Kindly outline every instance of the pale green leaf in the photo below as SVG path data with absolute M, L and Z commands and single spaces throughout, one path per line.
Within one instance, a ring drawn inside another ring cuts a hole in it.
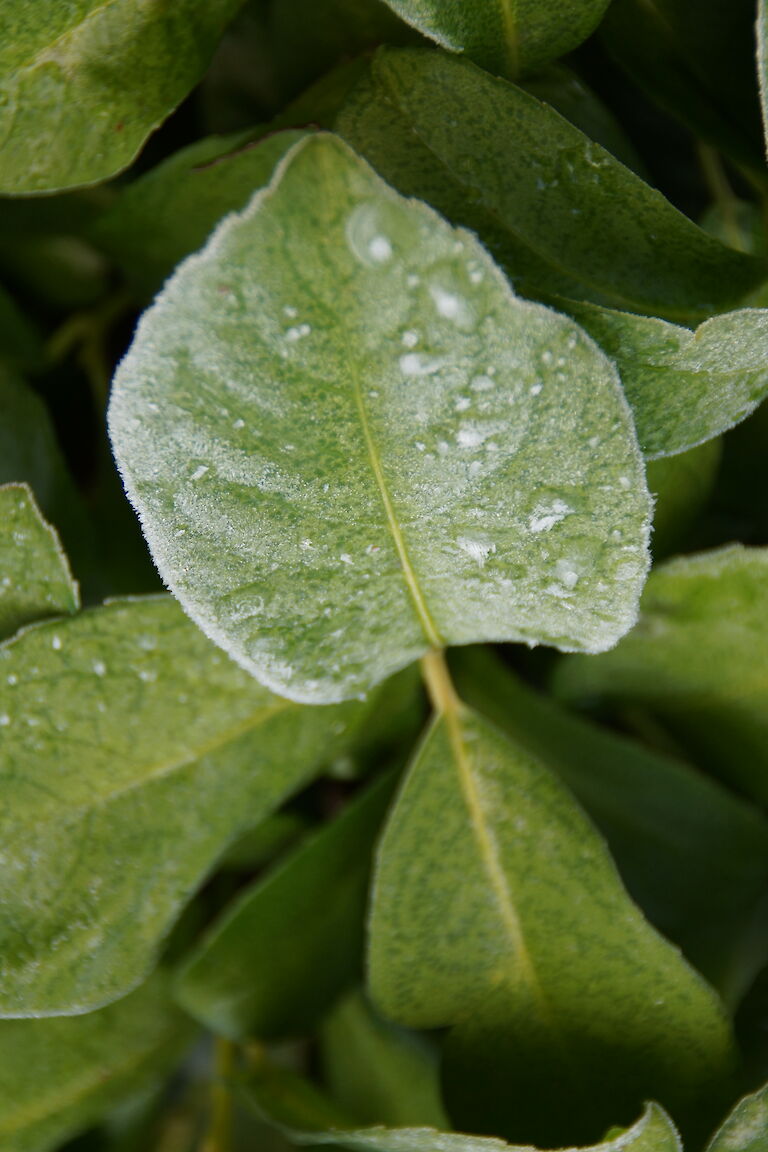
M 768 960 L 768 926 L 764 912 L 768 887 L 768 824 L 763 815 L 694 767 L 570 713 L 526 685 L 486 649 L 470 648 L 457 651 L 452 662 L 461 696 L 522 745 L 528 754 L 541 760 L 563 780 L 604 835 L 628 891 L 659 931 L 681 948 L 689 961 L 713 983 L 731 1006 L 736 1005 Z
M 99 1011 L 82 1016 L 59 1019 L 0 1021 L 0 1152 L 47 1152 L 59 1147 L 63 1141 L 97 1122 L 110 1108 L 151 1085 L 167 1074 L 194 1034 L 189 1022 L 170 1000 L 166 978 L 158 974 L 126 999 Z
M 0 485 L 0 639 L 7 637 L 26 624 L 45 617 L 71 614 L 78 610 L 79 602 L 78 590 L 54 529 L 44 520 L 27 484 Z
M 608 5 L 608 0 L 562 0 L 556 5 L 542 4 L 540 0 L 460 0 L 386 0 L 390 7 L 407 22 L 448 50 L 463 53 L 488 70 L 511 77 L 530 71 L 574 49 L 589 36 L 601 19 Z
M 177 999 L 187 1011 L 214 1031 L 238 1039 L 251 1035 L 267 1041 L 309 1033 L 337 998 L 361 976 L 365 916 L 373 843 L 392 794 L 392 780 L 388 775 L 350 803 L 342 814 L 308 839 L 254 885 L 242 892 L 210 929 L 182 967 L 176 987 Z
M 482 72 L 466 60 L 439 52 L 413 49 L 382 49 L 374 59 L 369 80 L 361 81 L 337 119 L 337 130 L 399 191 L 425 199 L 455 223 L 474 228 L 525 294 L 551 293 L 685 322 L 705 318 L 735 305 L 766 276 L 761 260 L 728 249 L 682 215 L 660 194 L 548 106 L 516 86 Z
M 417 1033 L 397 1027 L 376 1014 L 361 991 L 357 990 L 341 1002 L 325 1020 L 319 1036 L 324 1082 L 333 1097 L 358 1123 L 387 1125 L 393 1127 L 415 1126 L 449 1127 L 441 1102 L 436 1046 Z
M 736 1106 L 715 1135 L 708 1147 L 707 1152 L 768 1152 L 768 1085 L 756 1092 L 743 1098 Z
M 646 569 L 648 494 L 628 411 L 611 366 L 571 320 L 516 298 L 476 239 L 393 192 L 337 138 L 318 134 L 295 146 L 268 191 L 220 227 L 203 254 L 189 258 L 142 321 L 135 342 L 116 375 L 109 420 L 117 458 L 160 572 L 196 622 L 259 680 L 294 699 L 317 703 L 338 700 L 363 691 L 434 646 L 504 638 L 592 651 L 608 647 L 631 626 Z
M 696 753 L 697 759 L 747 794 L 765 803 L 768 799 L 768 550 L 736 546 L 671 561 L 653 571 L 644 594 L 640 622 L 614 652 L 596 658 L 567 660 L 557 669 L 555 684 L 560 695 L 575 700 L 634 701 L 652 709 Z
M 0 193 L 7 195 L 38 193 L 100 182 L 129 165 L 149 135 L 186 96 L 205 70 L 221 33 L 243 0 L 175 0 L 174 4 L 138 3 L 134 0 L 77 0 L 63 5 L 59 0 L 6 0 L 0 11 Z
M 258 140 L 253 132 L 203 139 L 176 153 L 126 188 L 99 221 L 95 230 L 96 239 L 118 264 L 141 294 L 151 298 L 183 258 L 203 245 L 217 222 L 228 213 L 243 208 L 255 191 L 269 182 L 277 162 L 305 132 L 285 131 Z
M 578 321 L 616 364 L 636 421 L 639 442 L 647 458 L 654 458 L 677 454 L 715 437 L 748 417 L 768 394 L 768 309 L 747 308 L 716 316 L 704 322 L 694 331 L 656 319 L 570 301 L 562 301 L 562 308 Z
M 732 1057 L 729 1028 L 716 995 L 670 945 L 655 933 L 628 898 L 604 845 L 571 796 L 544 765 L 478 715 L 463 708 L 436 719 L 415 758 L 380 845 L 371 914 L 369 970 L 372 996 L 382 1012 L 394 1021 L 416 1028 L 449 1028 L 443 1076 L 449 1113 L 460 1129 L 503 1134 L 547 1146 L 596 1139 L 613 1123 L 622 1123 L 649 1098 L 659 1100 L 679 1123 L 697 1125 L 717 1098 Z
M 533 1148 L 511 1145 L 500 1139 L 440 1130 L 434 1127 L 383 1127 L 355 1128 L 341 1110 L 308 1082 L 282 1069 L 267 1068 L 256 1071 L 249 1086 L 249 1098 L 266 1119 L 288 1135 L 298 1145 L 330 1145 L 362 1152 L 534 1152 Z M 683 1152 L 676 1129 L 665 1112 L 657 1104 L 649 1104 L 636 1124 L 593 1147 L 588 1152 Z
M 0 1012 L 5 1015 L 61 1014 L 88 1010 L 124 994 L 142 979 L 179 912 L 227 846 L 276 807 L 345 746 L 347 734 L 365 717 L 360 705 L 308 710 L 272 696 L 210 644 L 169 597 L 151 597 L 112 603 L 77 616 L 32 627 L 0 649 L 0 712 L 4 721 L 0 751 L 0 900 Z

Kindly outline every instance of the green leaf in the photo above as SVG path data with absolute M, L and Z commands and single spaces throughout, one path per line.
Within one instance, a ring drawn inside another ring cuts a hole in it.
M 557 774 L 577 798 L 604 837 L 630 894 L 661 933 L 681 947 L 688 960 L 713 983 L 731 1006 L 737 1004 L 768 959 L 768 937 L 764 905 L 768 882 L 768 824 L 761 814 L 695 768 L 570 713 L 527 686 L 486 649 L 470 648 L 457 651 L 452 663 L 461 696 Z
M 651 459 L 680 453 L 717 436 L 748 417 L 768 394 L 768 309 L 746 308 L 710 318 L 694 331 L 655 319 L 572 301 L 561 301 L 563 309 L 585 328 L 617 366 L 628 399 L 633 411 L 640 443 L 645 455 Z
M 766 276 L 762 261 L 727 248 L 695 226 L 656 191 L 553 110 L 511 83 L 487 75 L 465 60 L 434 51 L 382 49 L 374 59 L 370 80 L 361 82 L 338 117 L 337 130 L 399 191 L 423 198 L 454 222 L 476 230 L 519 287 L 529 294 L 551 293 L 685 322 L 705 318 L 734 305 Z
M 648 498 L 633 429 L 612 368 L 572 321 L 516 298 L 475 238 L 451 228 L 425 206 L 401 199 L 334 136 L 318 135 L 301 142 L 286 159 L 269 191 L 221 226 L 203 253 L 186 261 L 141 323 L 136 340 L 116 376 L 110 412 L 112 444 L 162 576 L 199 625 L 262 682 L 294 699 L 315 703 L 339 700 L 369 688 L 436 645 L 505 638 L 591 651 L 609 646 L 631 626 L 646 569 Z
M 760 124 L 754 65 L 754 30 L 755 4 L 748 0 L 726 3 L 716 0 L 612 0 L 599 33 L 608 50 L 635 83 L 641 86 L 665 111 L 691 129 L 695 137 L 706 140 L 764 182 L 765 172 L 761 153 Z M 668 158 L 666 167 L 671 167 L 675 158 Z
M 0 361 L 14 369 L 33 369 L 39 367 L 42 360 L 42 349 L 40 336 L 34 325 L 19 308 L 11 295 L 0 284 Z
M 96 183 L 110 177 L 130 164 L 150 134 L 189 92 L 203 74 L 223 30 L 243 0 L 178 0 L 172 5 L 137 5 L 135 0 L 79 0 L 63 5 L 57 0 L 37 0 L 33 6 L 21 0 L 7 0 L 0 15 L 0 193 L 7 195 L 24 195 Z
M 386 0 L 390 7 L 407 22 L 448 50 L 463 53 L 489 71 L 513 77 L 532 70 L 572 50 L 588 37 L 600 21 L 608 5 L 608 0 L 567 0 L 554 6 L 543 4 L 538 0 L 472 0 L 472 4 L 459 0 Z
M 441 1103 L 436 1048 L 418 1034 L 397 1027 L 375 1014 L 362 992 L 355 991 L 338 1005 L 324 1022 L 320 1036 L 324 1080 L 335 1100 L 360 1123 L 371 1124 L 381 1123 L 393 1127 L 420 1125 L 447 1128 L 448 1123 Z
M 166 1076 L 194 1034 L 189 1022 L 169 999 L 166 977 L 156 975 L 126 999 L 92 1014 L 60 1019 L 0 1021 L 0 1152 L 48 1152 L 98 1121 L 110 1109 Z
M 449 1112 L 460 1129 L 498 1133 L 547 1146 L 597 1139 L 610 1123 L 621 1123 L 648 1098 L 658 1099 L 680 1123 L 697 1125 L 720 1092 L 732 1058 L 730 1032 L 718 999 L 673 947 L 656 935 L 627 897 L 605 847 L 568 792 L 542 764 L 475 713 L 461 707 L 436 719 L 416 756 L 380 845 L 371 915 L 369 971 L 372 996 L 382 1012 L 394 1021 L 416 1028 L 449 1028 L 443 1075 Z
M 695 752 L 697 759 L 743 792 L 766 804 L 768 797 L 768 549 L 750 549 L 737 545 L 672 561 L 653 571 L 643 597 L 640 624 L 612 653 L 595 658 L 566 660 L 556 669 L 555 686 L 561 696 L 573 700 L 634 701 L 650 708 Z
M 0 485 L 0 640 L 11 635 L 24 625 L 44 617 L 75 613 L 79 606 L 78 590 L 54 529 L 43 518 L 27 485 Z
M 758 76 L 764 137 L 766 146 L 768 149 L 768 0 L 758 0 L 758 11 L 756 28 Z
M 768 1152 L 768 1085 L 753 1094 L 744 1097 L 736 1106 L 713 1138 L 706 1152 Z
M 214 924 L 180 971 L 176 989 L 177 999 L 188 1012 L 215 1032 L 239 1039 L 251 1035 L 267 1041 L 309 1033 L 338 997 L 361 976 L 365 916 L 373 843 L 392 793 L 392 776 L 385 776 L 356 798 L 336 820 L 322 828 L 254 885 L 244 891 Z
M 366 716 L 361 706 L 307 710 L 270 695 L 211 645 L 168 596 L 115 602 L 80 615 L 29 629 L 0 649 L 0 713 L 5 719 L 0 755 L 0 894 L 5 912 L 0 927 L 0 1012 L 6 1016 L 83 1012 L 124 994 L 144 977 L 177 915 L 227 846 L 275 808 L 345 746 L 348 735 Z
M 203 139 L 174 154 L 125 189 L 96 225 L 95 238 L 123 270 L 132 285 L 145 297 L 152 297 L 184 257 L 202 246 L 221 217 L 244 206 L 256 190 L 269 182 L 276 164 L 290 147 L 306 133 L 298 131 L 285 131 L 257 140 L 252 132 Z
M 331 1103 L 309 1083 L 282 1069 L 271 1068 L 258 1071 L 249 1085 L 249 1097 L 264 1117 L 281 1130 L 296 1144 L 323 1145 L 328 1144 L 361 1152 L 524 1152 L 522 1148 L 496 1139 L 427 1127 L 375 1127 L 355 1129 Z M 657 1104 L 649 1104 L 640 1119 L 632 1127 L 593 1147 L 590 1152 L 682 1152 L 680 1140 L 670 1119 Z M 529 1146 L 525 1152 L 534 1152 Z

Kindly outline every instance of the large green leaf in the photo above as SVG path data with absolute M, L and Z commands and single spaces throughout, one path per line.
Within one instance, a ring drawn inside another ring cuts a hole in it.
M 694 331 L 658 319 L 602 308 L 591 304 L 563 301 L 563 308 L 583 326 L 617 365 L 627 397 L 633 410 L 640 444 L 646 456 L 653 458 L 677 454 L 721 434 L 750 415 L 768 393 L 768 309 L 746 308 L 710 318 Z
M 532 70 L 572 50 L 590 35 L 599 22 L 608 5 L 608 0 L 564 0 L 556 5 L 544 4 L 537 0 L 452 0 L 385 0 L 406 21 L 446 49 L 463 53 L 490 71 L 513 77 Z
M 124 1000 L 94 1013 L 65 1019 L 1 1021 L 0 1026 L 0 1152 L 47 1152 L 59 1147 L 63 1141 L 97 1122 L 112 1107 L 148 1087 L 156 1087 L 159 1078 L 166 1074 L 194 1034 L 189 1022 L 173 1005 L 168 994 L 167 979 L 158 975 Z
M 250 1035 L 266 1040 L 308 1034 L 336 999 L 361 976 L 365 917 L 373 844 L 392 793 L 392 777 L 384 777 L 351 803 L 339 818 L 319 830 L 260 881 L 242 893 L 213 926 L 183 966 L 177 983 L 177 998 L 190 1013 L 214 1031 L 237 1039 Z
M 676 559 L 654 570 L 643 597 L 640 624 L 613 652 L 596 658 L 566 660 L 557 670 L 555 684 L 560 694 L 568 699 L 622 701 L 628 699 L 649 706 L 695 751 L 699 760 L 719 772 L 727 781 L 762 802 L 768 802 L 768 550 L 732 546 L 717 551 Z
M 715 985 L 731 1006 L 737 1003 L 768 959 L 768 927 L 765 923 L 765 902 L 768 891 L 768 824 L 762 815 L 695 768 L 572 714 L 523 683 L 486 649 L 472 648 L 457 651 L 452 662 L 461 696 L 516 740 L 531 755 L 541 760 L 566 783 L 605 837 L 628 892 L 658 929 L 682 949 L 689 961 Z
M 271 1067 L 257 1070 L 249 1085 L 249 1097 L 264 1118 L 288 1135 L 294 1144 L 330 1145 L 362 1152 L 535 1152 L 529 1146 L 524 1149 L 493 1138 L 439 1130 L 433 1127 L 384 1127 L 355 1128 L 341 1110 L 308 1082 L 287 1071 Z M 641 1117 L 633 1126 L 592 1147 L 589 1152 L 683 1152 L 674 1126 L 664 1111 L 657 1104 L 649 1104 Z
M 87 1010 L 125 993 L 142 979 L 178 913 L 228 844 L 276 807 L 344 746 L 349 727 L 364 716 L 360 706 L 306 710 L 270 695 L 211 645 L 168 596 L 114 602 L 74 617 L 32 627 L 0 649 L 0 712 L 4 719 L 0 749 L 0 894 L 4 910 L 0 931 L 0 1012 L 5 1015 L 61 1014 Z
M 78 590 L 54 529 L 44 520 L 27 485 L 0 485 L 0 639 L 7 637 L 26 624 L 44 617 L 72 614 L 79 606 Z
M 176 153 L 126 188 L 99 221 L 95 233 L 96 239 L 121 267 L 134 287 L 144 296 L 152 297 L 183 258 L 203 245 L 217 222 L 227 213 L 243 208 L 255 191 L 269 182 L 277 162 L 293 144 L 306 133 L 287 130 L 255 141 L 252 133 L 240 133 L 225 137 L 212 137 L 199 141 Z
M 518 87 L 484 73 L 465 60 L 439 52 L 413 49 L 382 49 L 374 59 L 370 78 L 359 83 L 339 117 L 337 129 L 399 191 L 425 199 L 454 222 L 475 229 L 526 294 L 547 292 L 682 321 L 704 319 L 735 304 L 765 276 L 764 265 L 755 258 L 728 249 L 684 217 L 667 200 L 551 108 Z
M 134 0 L 78 0 L 64 5 L 57 0 L 6 0 L 0 11 L 0 192 L 9 196 L 37 193 L 99 182 L 128 166 L 152 131 L 190 91 L 205 70 L 221 33 L 243 0 L 175 0 L 174 4 L 138 3 Z
M 545 766 L 475 713 L 460 707 L 438 716 L 416 756 L 380 845 L 373 898 L 369 967 L 372 996 L 385 1016 L 413 1028 L 451 1028 L 446 1044 L 444 1072 L 448 1108 L 458 1127 L 551 1146 L 595 1139 L 612 1123 L 625 1123 L 648 1097 L 659 1100 L 681 1124 L 700 1126 L 731 1060 L 730 1030 L 714 993 L 642 917 L 623 889 L 605 846 L 568 793 Z
M 269 191 L 221 226 L 203 253 L 186 261 L 144 320 L 116 377 L 109 419 L 116 453 L 159 569 L 195 621 L 258 679 L 294 700 L 333 702 L 363 691 L 436 645 L 506 638 L 592 651 L 608 647 L 631 626 L 646 569 L 648 495 L 631 422 L 610 364 L 572 321 L 516 298 L 486 253 L 469 234 L 454 230 L 426 207 L 397 196 L 337 138 L 319 134 L 296 145 Z
M 758 12 L 756 29 L 757 39 L 757 56 L 759 87 L 761 103 L 764 137 L 767 148 L 768 146 L 768 0 L 758 0 Z
M 715 1135 L 708 1147 L 707 1152 L 768 1152 L 768 1085 L 760 1090 L 743 1098 L 736 1106 Z
M 356 990 L 340 1002 L 325 1020 L 319 1037 L 322 1060 L 323 1079 L 334 1099 L 359 1123 L 404 1127 L 414 1125 L 447 1128 L 448 1124 L 441 1102 L 436 1045 L 418 1034 L 395 1026 L 375 1013 L 363 993 Z

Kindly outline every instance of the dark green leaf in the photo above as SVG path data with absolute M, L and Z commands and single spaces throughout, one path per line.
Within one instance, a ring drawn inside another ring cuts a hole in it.
M 711 495 L 722 457 L 722 441 L 719 437 L 677 455 L 648 461 L 647 472 L 648 484 L 655 501 L 652 549 L 655 562 L 685 550 L 691 536 Z
M 187 261 L 143 320 L 133 346 L 117 374 L 110 411 L 111 435 L 128 490 L 164 579 L 200 626 L 261 681 L 294 699 L 318 703 L 342 699 L 365 690 L 436 645 L 505 638 L 591 651 L 608 647 L 631 626 L 646 570 L 648 498 L 631 422 L 611 366 L 575 324 L 548 309 L 517 299 L 475 238 L 451 228 L 429 209 L 396 195 L 337 138 L 319 134 L 299 143 L 279 169 L 276 182 L 241 215 L 224 223 L 202 254 Z
M 373 842 L 392 794 L 393 780 L 388 776 L 371 786 L 336 819 L 307 840 L 253 886 L 245 890 L 212 927 L 179 972 L 176 996 L 184 1008 L 214 1031 L 237 1039 L 250 1035 L 267 1040 L 307 1034 L 338 997 L 361 975 L 365 915 Z
M 437 718 L 419 750 L 382 839 L 377 864 L 372 913 L 369 968 L 372 996 L 384 1015 L 411 1028 L 451 1028 L 445 1048 L 444 1082 L 450 1114 L 460 1129 L 498 1133 L 547 1146 L 597 1139 L 611 1123 L 624 1123 L 646 1098 L 658 1099 L 679 1122 L 699 1127 L 729 1070 L 732 1053 L 728 1026 L 717 998 L 674 948 L 657 936 L 626 895 L 604 845 L 569 794 L 543 764 L 480 717 L 462 708 Z
M 730 250 L 699 229 L 651 187 L 549 107 L 509 82 L 486 75 L 467 61 L 438 52 L 383 49 L 374 59 L 370 81 L 361 81 L 338 120 L 338 129 L 399 191 L 424 198 L 451 220 L 476 230 L 518 285 L 530 294 L 546 292 L 683 321 L 702 319 L 735 304 L 766 275 L 759 260 Z

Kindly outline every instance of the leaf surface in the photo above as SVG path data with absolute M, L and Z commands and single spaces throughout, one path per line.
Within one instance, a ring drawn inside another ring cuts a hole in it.
M 512 77 L 532 70 L 574 49 L 592 33 L 607 8 L 608 0 L 567 0 L 554 6 L 542 4 L 536 0 L 473 0 L 472 4 L 460 0 L 387 0 L 388 5 L 411 25 L 446 49 L 466 55 L 489 71 Z
M 241 0 L 175 0 L 174 4 L 138 3 L 134 0 L 77 0 L 63 5 L 57 0 L 7 0 L 0 13 L 0 192 L 10 196 L 44 192 L 100 182 L 129 165 L 149 135 L 196 85 L 212 55 L 221 32 L 240 6 Z
M 454 222 L 475 230 L 525 294 L 551 293 L 684 322 L 706 318 L 735 305 L 766 276 L 762 261 L 727 248 L 689 221 L 660 194 L 547 105 L 515 85 L 489 75 L 459 57 L 416 49 L 381 49 L 374 59 L 369 80 L 361 80 L 338 117 L 337 130 L 392 184 L 403 193 L 421 197 Z
M 441 1130 L 433 1127 L 390 1127 L 380 1126 L 355 1129 L 337 1106 L 309 1083 L 282 1069 L 271 1068 L 258 1071 L 249 1085 L 249 1097 L 264 1117 L 297 1144 L 330 1145 L 365 1152 L 535 1152 L 530 1148 L 509 1144 L 501 1139 Z M 664 1111 L 656 1104 L 650 1104 L 636 1123 L 615 1137 L 593 1146 L 590 1152 L 682 1152 L 680 1141 L 674 1126 Z M 562 1152 L 577 1152 L 574 1148 Z
M 194 1029 L 169 998 L 167 977 L 156 975 L 126 999 L 92 1014 L 60 1019 L 0 1021 L 0 1152 L 47 1152 L 98 1121 L 110 1109 L 145 1088 L 153 1086 L 169 1071 L 194 1034 Z
M 264 683 L 297 701 L 329 702 L 360 693 L 436 645 L 505 638 L 589 651 L 610 646 L 631 625 L 646 569 L 648 497 L 632 425 L 613 369 L 574 323 L 543 307 L 518 300 L 475 238 L 453 229 L 426 207 L 398 197 L 337 138 L 318 134 L 295 147 L 269 190 L 221 227 L 203 253 L 186 261 L 144 320 L 114 383 L 109 423 L 118 460 L 159 570 L 197 624 Z
M 457 651 L 452 663 L 461 697 L 518 742 L 529 755 L 542 761 L 565 783 L 604 836 L 629 893 L 660 932 L 681 948 L 689 961 L 713 983 L 731 1006 L 738 1002 L 768 959 L 768 930 L 765 926 L 765 901 L 768 890 L 768 823 L 762 814 L 692 766 L 566 711 L 550 698 L 532 690 L 486 649 L 471 648 Z
M 54 529 L 44 520 L 27 484 L 0 485 L 0 639 L 8 637 L 24 625 L 47 616 L 67 615 L 76 612 L 79 606 L 78 590 Z
M 6 1016 L 51 1015 L 86 1011 L 126 993 L 142 979 L 179 912 L 226 847 L 275 808 L 339 751 L 363 714 L 361 706 L 305 710 L 269 694 L 209 643 L 168 596 L 115 602 L 71 618 L 35 626 L 0 648 L 0 712 L 5 718 L 0 755 L 0 903 L 0 1011 Z
M 362 974 L 364 927 L 373 843 L 392 793 L 392 779 L 387 775 L 350 803 L 341 815 L 302 844 L 258 882 L 244 891 L 214 924 L 180 971 L 175 994 L 183 1007 L 213 1031 L 238 1039 L 251 1035 L 266 1041 L 307 1034 L 338 997 Z
M 380 844 L 371 914 L 369 972 L 372 997 L 384 1015 L 411 1028 L 449 1028 L 443 1074 L 448 1110 L 459 1129 L 515 1134 L 514 1138 L 550 1146 L 595 1139 L 613 1123 L 623 1123 L 647 1098 L 657 1099 L 684 1123 L 706 1110 L 732 1060 L 729 1029 L 716 996 L 673 947 L 656 934 L 627 897 L 604 845 L 570 795 L 545 766 L 478 715 L 463 708 L 436 719 L 415 758 Z
M 726 781 L 764 804 L 768 799 L 768 550 L 737 545 L 711 552 L 678 558 L 654 570 L 647 586 L 638 625 L 612 653 L 591 660 L 566 660 L 556 671 L 555 688 L 562 697 L 572 700 L 636 701 L 652 709 L 696 754 L 698 760 L 723 776 Z
M 768 1152 L 768 1085 L 756 1092 L 743 1098 L 735 1107 L 713 1138 L 706 1152 Z
M 640 444 L 646 456 L 652 459 L 683 452 L 717 436 L 748 417 L 768 394 L 768 309 L 746 308 L 710 318 L 693 331 L 653 318 L 602 308 L 591 304 L 563 301 L 562 308 L 585 328 L 617 366 L 628 399 L 633 411 Z

